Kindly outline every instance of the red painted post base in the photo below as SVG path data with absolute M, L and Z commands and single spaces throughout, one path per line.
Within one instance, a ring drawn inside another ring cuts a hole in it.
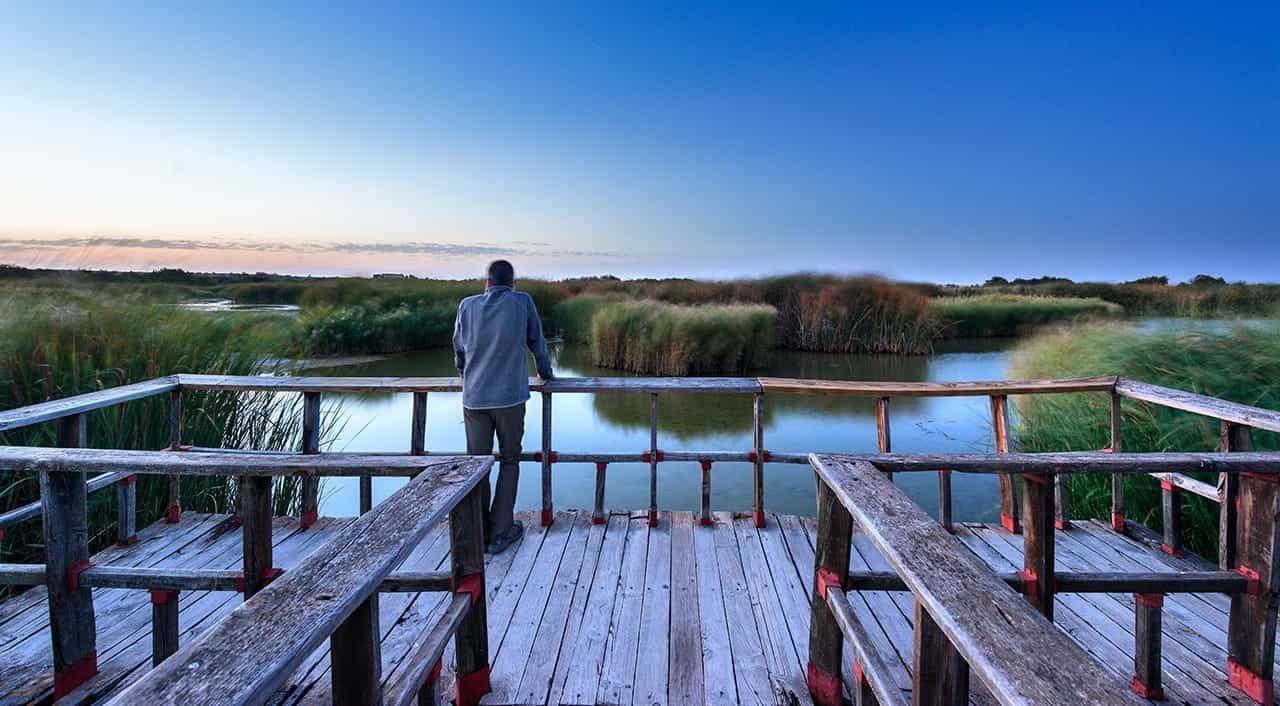
M 1161 701 L 1165 699 L 1165 695 L 1162 688 L 1158 686 L 1149 688 L 1145 685 L 1135 676 L 1132 680 L 1131 684 L 1131 688 L 1135 693 L 1144 698 L 1157 701 Z
M 1111 516 L 1111 525 L 1113 530 L 1117 532 L 1124 533 L 1125 529 L 1125 519 L 1123 514 L 1113 512 Z
M 651 527 L 656 527 L 658 523 L 658 515 L 656 509 L 650 509 L 648 512 L 648 525 Z
M 302 529 L 306 529 L 314 525 L 318 518 L 318 509 L 313 509 L 302 513 L 300 520 L 300 525 Z
M 486 666 L 467 675 L 457 677 L 456 682 L 456 706 L 475 706 L 480 703 L 481 698 L 491 692 L 490 675 L 490 668 Z
M 1253 699 L 1264 706 L 1274 706 L 1274 682 L 1270 679 L 1265 679 L 1228 658 L 1227 668 L 1230 685 L 1240 690 Z
M 699 526 L 713 526 L 714 523 L 712 519 L 708 517 L 699 517 Z
M 810 663 L 807 669 L 807 684 L 814 702 L 815 706 L 842 706 L 842 696 L 841 683 L 839 677 L 831 674 Z
M 96 650 L 61 672 L 54 672 L 54 698 L 59 699 L 68 694 L 89 679 L 98 673 L 97 658 Z
M 177 590 L 155 589 L 150 589 L 150 596 L 152 605 L 164 605 L 178 601 L 181 593 Z
M 1002 512 L 1000 518 L 1002 527 L 1011 533 L 1016 534 L 1020 533 L 1019 523 L 1017 518 Z
M 180 522 L 181 516 L 181 507 L 176 505 L 168 507 L 165 521 L 169 524 L 176 524 Z
M 540 522 L 542 527 L 550 527 L 553 523 L 553 510 L 549 509 L 545 509 L 541 511 L 541 517 Z
M 1161 544 L 1161 550 L 1165 553 L 1175 557 L 1183 557 L 1184 553 L 1182 549 L 1177 549 L 1167 544 Z
M 760 510 L 755 510 L 753 513 L 753 519 L 756 528 L 764 528 L 766 525 L 765 513 Z
M 602 516 L 592 517 L 592 525 L 601 525 L 605 524 L 605 518 Z
M 1054 525 L 1056 529 L 1065 531 L 1071 529 L 1072 525 L 1070 521 L 1064 520 L 1055 520 Z

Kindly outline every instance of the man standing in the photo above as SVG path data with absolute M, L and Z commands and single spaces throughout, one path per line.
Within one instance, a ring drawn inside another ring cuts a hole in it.
M 496 260 L 488 266 L 485 293 L 465 298 L 459 305 L 453 338 L 456 367 L 462 377 L 464 415 L 468 454 L 492 455 L 495 431 L 499 447 L 500 470 L 485 528 L 488 553 L 499 554 L 522 536 L 523 523 L 513 521 L 526 403 L 529 398 L 527 349 L 533 354 L 538 374 L 546 381 L 553 378 L 547 346 L 534 302 L 528 294 L 514 290 L 514 268 L 507 260 Z

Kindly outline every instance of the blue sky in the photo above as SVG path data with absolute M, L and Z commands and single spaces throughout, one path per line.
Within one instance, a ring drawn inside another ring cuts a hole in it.
M 1247 280 L 1280 280 L 1280 4 L 1111 4 L 786 4 L 461 4 L 453 6 L 312 3 L 261 8 L 253 4 L 27 4 L 0 10 L 0 260 L 49 265 L 351 273 L 390 270 L 439 275 L 472 275 L 496 254 L 510 255 L 524 273 L 735 276 L 803 270 L 882 273 L 901 278 L 962 282 L 1046 274 L 1115 280 L 1160 273 L 1183 279 L 1200 272 Z

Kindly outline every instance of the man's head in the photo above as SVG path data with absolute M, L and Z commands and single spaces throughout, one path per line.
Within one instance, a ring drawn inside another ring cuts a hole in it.
M 512 286 L 514 283 L 514 270 L 513 266 L 509 261 L 500 259 L 490 263 L 487 269 L 487 286 Z

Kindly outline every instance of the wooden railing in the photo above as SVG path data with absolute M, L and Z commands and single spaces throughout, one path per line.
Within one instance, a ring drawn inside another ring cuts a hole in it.
M 856 457 L 883 474 L 926 471 L 938 474 L 941 529 L 951 530 L 950 474 L 956 472 L 996 473 L 1000 477 L 1002 525 L 1025 536 L 1031 558 L 1023 575 L 993 577 L 994 583 L 1021 591 L 1049 614 L 1054 590 L 1132 590 L 1143 595 L 1208 590 L 1232 593 L 1231 682 L 1256 695 L 1271 683 L 1275 617 L 1257 602 L 1272 595 L 1273 547 L 1240 540 L 1243 532 L 1256 533 L 1274 495 L 1277 454 L 1250 453 L 1249 428 L 1280 431 L 1280 413 L 1112 377 L 1067 380 L 937 383 L 894 383 L 756 378 L 574 378 L 529 382 L 541 398 L 542 436 L 539 449 L 520 458 L 541 463 L 543 523 L 553 518 L 552 467 L 558 463 L 596 463 L 595 519 L 603 521 L 607 464 L 644 462 L 650 469 L 650 518 L 657 518 L 657 464 L 675 461 L 702 463 L 701 519 L 710 522 L 711 467 L 715 462 L 751 462 L 753 469 L 753 514 L 758 525 L 765 524 L 764 464 L 812 462 L 808 454 L 770 452 L 764 443 L 763 408 L 767 394 L 847 395 L 876 399 L 877 453 Z M 457 378 L 393 378 L 251 377 L 178 375 L 0 413 L 0 432 L 52 421 L 58 425 L 58 448 L 0 447 L 0 469 L 41 473 L 42 500 L 0 515 L 0 527 L 43 516 L 49 558 L 44 567 L 0 565 L 0 581 L 24 586 L 41 582 L 49 587 L 57 692 L 66 694 L 86 678 L 85 661 L 92 652 L 92 586 L 126 586 L 163 591 L 227 589 L 234 581 L 248 596 L 264 588 L 271 577 L 269 477 L 287 474 L 302 477 L 302 526 L 316 521 L 320 476 L 351 475 L 361 478 L 361 531 L 384 531 L 392 516 L 372 503 L 371 478 L 380 475 L 410 475 L 439 463 L 460 463 L 452 452 L 428 451 L 425 440 L 427 394 L 460 390 Z M 1181 576 L 1056 574 L 1052 569 L 1052 524 L 1069 529 L 1072 512 L 1063 477 L 1076 473 L 1112 476 L 1113 527 L 1121 532 L 1137 529 L 1123 514 L 1124 479 L 1137 473 L 1157 476 L 1166 494 L 1165 549 L 1180 552 L 1177 492 L 1191 492 L 1221 500 L 1221 571 Z M 170 476 L 167 521 L 179 522 L 181 507 L 177 479 L 186 474 L 219 474 L 238 478 L 246 540 L 243 578 L 219 572 L 157 574 L 146 570 L 83 566 L 89 559 L 83 519 L 86 493 L 114 486 L 119 494 L 118 542 L 129 543 L 135 533 L 133 477 L 141 472 Z M 182 445 L 183 390 L 300 392 L 305 400 L 299 453 L 191 448 Z M 1010 445 L 1008 395 L 1082 393 L 1109 394 L 1112 412 L 1112 442 L 1106 453 L 1019 454 Z M 995 454 L 900 455 L 892 453 L 890 411 L 893 397 L 986 396 L 990 402 Z M 650 447 L 630 454 L 560 451 L 553 448 L 552 401 L 555 394 L 618 392 L 650 395 Z M 321 395 L 371 391 L 413 393 L 407 453 L 359 454 L 321 453 Z M 751 449 L 725 451 L 665 451 L 659 446 L 657 395 L 688 393 L 751 395 L 754 415 Z M 1233 453 L 1122 454 L 1121 399 L 1128 398 L 1216 418 L 1223 424 L 1223 450 Z M 170 447 L 179 453 L 76 450 L 86 441 L 86 415 L 98 409 L 162 393 L 170 396 Z M 367 605 L 379 591 L 448 589 L 444 575 L 401 575 L 393 571 L 396 550 L 389 548 L 367 581 L 342 593 L 354 613 L 324 615 L 307 640 L 323 640 L 328 629 L 344 646 L 334 654 L 365 653 L 353 662 L 368 667 L 368 645 L 351 648 L 367 625 L 337 630 L 349 620 L 368 621 Z M 856 638 L 857 629 L 838 605 L 842 590 L 890 584 L 920 591 L 900 570 L 895 576 L 849 575 L 824 594 L 830 617 Z M 176 609 L 156 604 L 156 664 L 176 647 Z M 453 623 L 439 627 L 445 639 L 477 607 L 457 605 L 445 614 Z M 1184 474 L 1195 471 L 1219 473 L 1221 491 Z M 149 700 L 170 693 L 149 677 L 139 684 Z M 426 680 L 434 647 L 408 672 Z M 404 703 L 427 683 L 419 680 L 394 693 Z M 1139 681 L 1159 686 L 1158 666 L 1138 671 Z M 428 502 L 406 489 L 394 496 L 398 503 Z M 251 701 L 262 693 L 215 692 L 221 697 Z M 277 670 L 253 687 L 264 690 L 286 670 Z M 1147 643 L 1160 638 L 1158 627 L 1139 631 Z M 288 573 L 309 581 L 309 562 Z M 356 685 L 370 677 L 336 671 Z M 1147 625 L 1158 618 L 1158 607 L 1148 606 Z M 944 620 L 938 629 L 953 640 Z

